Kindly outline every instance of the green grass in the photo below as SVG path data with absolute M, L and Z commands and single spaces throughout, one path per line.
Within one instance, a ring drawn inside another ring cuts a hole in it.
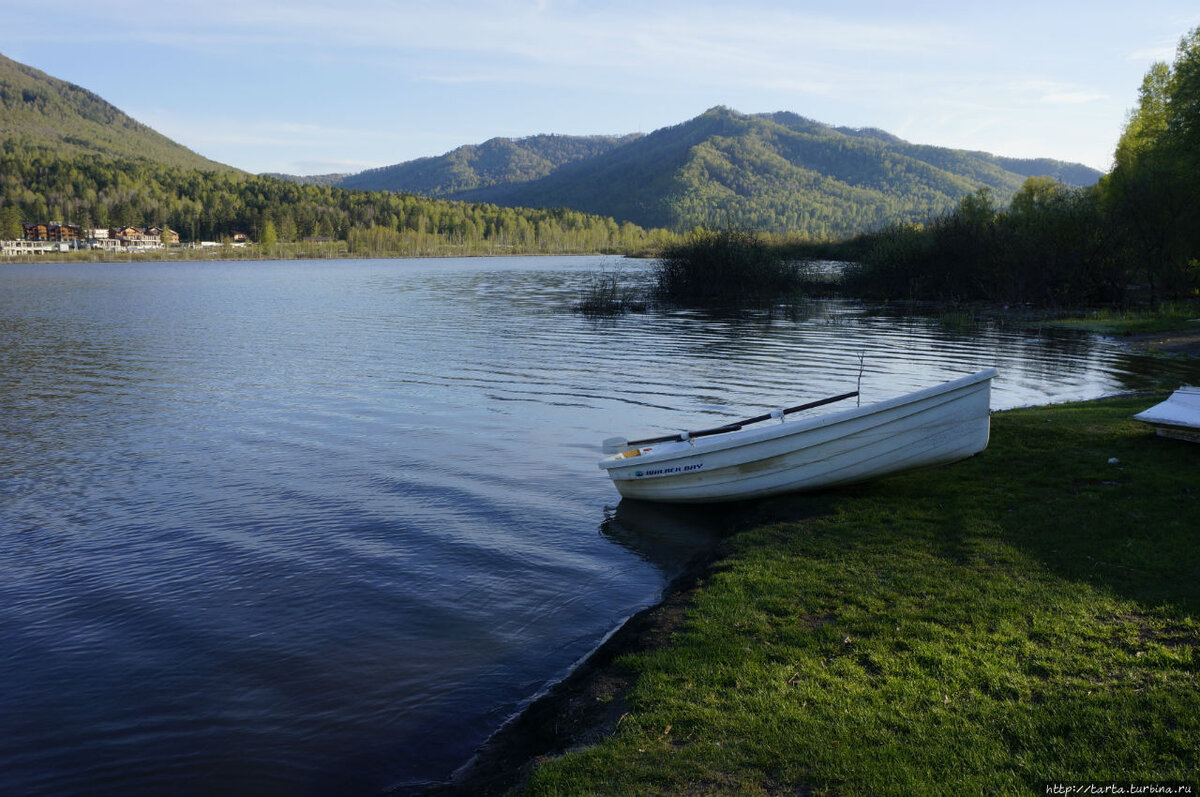
M 1158 438 L 1129 416 L 1155 402 L 1147 398 L 1123 399 L 997 413 L 990 449 L 969 461 L 821 496 L 787 499 L 801 510 L 827 509 L 815 519 L 760 527 L 729 539 L 729 553 L 698 591 L 688 621 L 669 646 L 622 662 L 639 673 L 627 715 L 605 743 L 541 763 L 526 786 L 529 794 L 885 794 L 1042 793 L 1045 782 L 1195 782 L 1200 768 L 1200 446 Z
M 1193 328 L 1200 332 L 1200 304 L 1193 302 L 1162 303 L 1156 310 L 1096 310 L 1083 315 L 1057 319 L 1041 322 L 1042 326 L 1083 330 L 1116 336 L 1164 332 Z

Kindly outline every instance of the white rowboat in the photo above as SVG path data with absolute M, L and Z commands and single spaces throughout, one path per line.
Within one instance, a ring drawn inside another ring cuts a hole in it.
M 618 437 L 605 441 L 606 458 L 599 462 L 623 497 L 662 502 L 702 503 L 741 500 L 859 482 L 902 471 L 961 460 L 985 449 L 990 433 L 990 382 L 998 373 L 993 367 L 969 376 L 867 406 L 788 422 L 786 414 L 857 395 L 851 393 L 713 429 L 627 443 Z M 742 428 L 769 419 L 778 419 L 778 423 Z
M 1133 416 L 1136 419 L 1153 425 L 1160 436 L 1200 443 L 1200 387 L 1184 386 L 1175 391 L 1167 400 Z

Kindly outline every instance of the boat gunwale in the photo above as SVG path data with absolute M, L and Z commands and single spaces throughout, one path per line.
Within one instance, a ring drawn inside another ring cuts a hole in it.
M 993 366 L 969 375 L 863 406 L 767 426 L 736 430 L 691 441 L 668 442 L 649 447 L 664 449 L 626 458 L 617 453 L 603 459 L 598 463 L 600 468 L 610 472 L 615 468 L 636 467 L 718 452 L 812 431 L 884 412 L 986 382 L 998 376 L 998 370 Z

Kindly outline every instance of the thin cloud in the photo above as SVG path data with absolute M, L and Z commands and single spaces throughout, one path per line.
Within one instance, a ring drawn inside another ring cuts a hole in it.
M 1024 97 L 1041 104 L 1083 104 L 1108 100 L 1108 95 L 1073 84 L 1048 80 L 1027 80 L 1012 84 L 1012 93 L 1018 97 Z
M 350 128 L 309 123 L 282 121 L 249 120 L 239 117 L 185 114 L 161 108 L 138 110 L 134 117 L 169 136 L 174 132 L 186 133 L 189 141 L 200 141 L 210 145 L 245 145 L 290 147 L 343 142 L 349 139 L 367 139 L 390 140 L 395 138 L 395 132 L 360 128 Z
M 1071 105 L 1084 104 L 1103 101 L 1108 99 L 1107 95 L 1099 93 L 1082 91 L 1077 91 L 1071 92 L 1065 92 L 1049 93 L 1042 96 L 1040 102 L 1047 104 L 1058 104 Z
M 669 4 L 636 9 L 636 14 L 614 13 L 605 5 L 479 2 L 402 3 L 361 0 L 340 4 L 243 0 L 186 0 L 172 5 L 171 14 L 159 14 L 146 4 L 130 0 L 113 4 L 51 2 L 52 17 L 79 21 L 113 17 L 114 9 L 128 18 L 122 29 L 122 39 L 161 46 L 215 51 L 301 44 L 322 52 L 351 47 L 455 56 L 467 75 L 477 72 L 480 59 L 494 66 L 496 60 L 566 68 L 603 68 L 621 72 L 649 68 L 741 73 L 770 66 L 783 70 L 806 61 L 814 53 L 863 53 L 874 57 L 945 52 L 963 39 L 962 33 L 922 21 L 893 24 L 862 22 L 797 12 L 779 3 L 758 11 L 728 4 Z

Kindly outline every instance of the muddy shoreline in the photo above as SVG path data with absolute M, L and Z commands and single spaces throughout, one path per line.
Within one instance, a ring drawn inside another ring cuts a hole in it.
M 1166 353 L 1196 357 L 1200 357 L 1200 328 L 1149 333 L 1121 336 L 1113 336 L 1118 340 L 1123 341 L 1132 348 L 1139 351 L 1160 351 Z

